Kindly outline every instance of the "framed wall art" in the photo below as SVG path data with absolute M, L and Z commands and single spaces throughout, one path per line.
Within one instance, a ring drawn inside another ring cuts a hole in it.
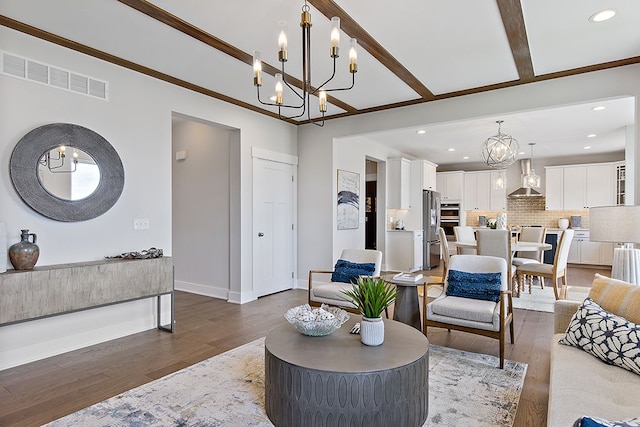
M 337 230 L 354 229 L 359 228 L 359 213 L 360 179 L 360 174 L 353 172 L 337 169 Z

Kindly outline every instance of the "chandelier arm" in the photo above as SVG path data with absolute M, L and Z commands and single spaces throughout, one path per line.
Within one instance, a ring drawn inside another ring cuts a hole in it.
M 352 83 L 350 87 L 338 88 L 329 89 L 325 89 L 324 88 L 325 92 L 344 91 L 352 89 L 355 85 L 355 73 L 352 73 Z
M 303 104 L 299 106 L 290 105 L 265 102 L 261 100 L 260 95 L 259 86 L 256 86 L 257 90 L 257 98 L 259 102 L 263 105 L 270 106 L 274 106 L 288 108 L 292 108 L 297 109 L 302 108 L 305 106 Z
M 314 95 L 319 91 L 324 89 L 321 89 L 334 78 L 336 73 L 336 57 L 334 57 L 333 60 L 333 72 L 330 78 L 323 83 L 312 91 L 311 94 Z M 325 89 L 326 92 L 331 91 Z

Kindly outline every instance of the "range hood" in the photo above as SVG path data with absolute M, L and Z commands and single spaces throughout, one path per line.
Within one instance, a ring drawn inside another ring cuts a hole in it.
M 542 197 L 541 193 L 534 189 L 525 187 L 521 187 L 516 190 L 508 195 L 508 197 Z M 531 159 L 520 159 L 521 173 L 521 177 L 529 174 L 531 167 Z

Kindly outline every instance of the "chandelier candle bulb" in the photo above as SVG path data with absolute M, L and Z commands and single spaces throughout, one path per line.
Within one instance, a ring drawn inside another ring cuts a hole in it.
M 261 53 L 258 51 L 254 51 L 253 58 L 254 83 L 254 86 L 261 86 L 262 84 L 261 71 L 262 73 L 261 57 Z
M 319 96 L 319 108 L 320 112 L 326 112 L 327 110 L 327 96 L 325 91 L 320 91 Z
M 339 51 L 338 50 L 340 38 L 340 17 L 332 17 L 331 22 L 332 27 L 330 35 L 331 37 L 331 50 L 330 57 L 334 58 L 339 56 Z
M 351 38 L 350 43 L 349 57 L 350 65 L 350 72 L 353 73 L 357 72 L 357 41 L 355 38 Z
M 285 62 L 288 60 L 287 45 L 287 38 L 286 34 L 287 26 L 286 21 L 280 21 L 279 24 L 280 30 L 278 38 L 278 43 L 279 47 L 278 58 L 280 62 Z
M 276 99 L 275 103 L 279 105 L 283 103 L 283 96 L 282 98 L 283 91 L 282 74 L 277 73 L 275 76 L 276 80 L 275 89 L 276 95 Z

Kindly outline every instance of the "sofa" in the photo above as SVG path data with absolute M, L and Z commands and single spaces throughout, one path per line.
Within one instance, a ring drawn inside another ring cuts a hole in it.
M 570 426 L 583 416 L 597 417 L 609 420 L 619 420 L 640 417 L 640 375 L 617 366 L 608 365 L 593 355 L 579 348 L 558 343 L 565 335 L 572 318 L 581 306 L 581 301 L 558 300 L 555 304 L 554 323 L 554 334 L 551 346 L 549 400 L 547 421 L 549 427 Z M 596 274 L 588 296 L 605 310 L 622 317 L 637 324 L 640 316 L 640 286 L 633 285 Z

